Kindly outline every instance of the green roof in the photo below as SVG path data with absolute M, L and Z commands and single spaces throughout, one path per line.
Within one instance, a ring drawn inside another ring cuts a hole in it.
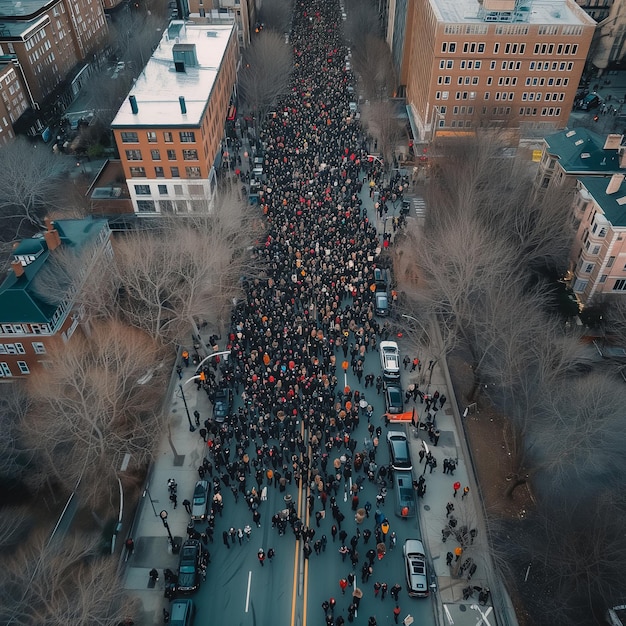
M 12 256 L 21 255 L 35 256 L 33 260 L 24 267 L 24 272 L 19 278 L 11 267 L 0 288 L 0 323 L 50 323 L 59 304 L 64 298 L 71 280 L 79 274 L 79 268 L 75 265 L 69 268 L 63 263 L 63 272 L 55 273 L 55 262 L 60 264 L 62 252 L 68 250 L 76 253 L 76 258 L 80 261 L 80 254 L 87 245 L 94 242 L 104 228 L 108 229 L 107 219 L 81 219 L 55 220 L 53 223 L 60 236 L 61 244 L 56 250 L 50 251 L 44 238 L 40 235 L 21 241 L 12 252 Z M 37 279 L 42 277 L 43 272 L 48 269 L 52 271 L 47 276 L 59 276 L 58 292 L 56 296 L 45 297 L 40 291 Z
M 608 174 L 620 172 L 618 149 L 604 149 L 605 138 L 585 128 L 578 127 L 574 129 L 566 129 L 558 133 L 549 136 L 544 139 L 547 145 L 547 152 L 558 158 L 561 166 L 567 174 Z
M 593 177 L 581 177 L 579 180 L 601 208 L 605 215 L 606 219 L 610 222 L 613 227 L 622 228 L 626 228 L 626 183 L 622 183 L 618 191 L 609 195 L 606 190 L 611 178 Z

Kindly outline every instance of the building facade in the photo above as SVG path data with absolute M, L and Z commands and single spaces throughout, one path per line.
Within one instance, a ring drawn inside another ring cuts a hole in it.
M 68 342 L 84 320 L 84 312 L 78 303 L 78 296 L 94 267 L 103 268 L 112 257 L 111 234 L 107 220 L 89 219 L 46 221 L 47 229 L 42 235 L 20 241 L 13 249 L 11 269 L 0 287 L 0 379 L 26 376 L 47 362 L 48 354 Z M 70 251 L 75 262 L 68 268 L 68 258 L 63 256 L 66 250 Z
M 13 140 L 15 136 L 13 125 L 30 106 L 31 104 L 18 70 L 11 61 L 7 62 L 0 62 L 0 145 L 3 145 Z
M 242 49 L 250 46 L 251 36 L 255 29 L 257 18 L 257 13 L 254 0 L 188 0 L 188 17 L 192 20 L 196 21 L 199 19 L 211 24 L 223 19 L 232 19 L 237 25 L 237 34 L 239 46 Z
M 595 35 L 591 57 L 593 64 L 599 71 L 599 75 L 612 66 L 621 62 L 626 52 L 626 0 L 613 0 L 607 15 L 599 16 L 595 18 L 599 23 Z
M 570 284 L 582 305 L 587 305 L 600 296 L 626 295 L 626 186 L 624 174 L 618 172 L 609 178 L 591 177 L 581 177 L 577 183 L 577 192 L 574 202 L 574 216 L 578 223 L 577 233 L 570 260 Z
M 235 24 L 202 25 L 173 21 L 113 121 L 112 126 L 127 184 L 135 212 L 142 215 L 207 211 L 216 190 L 216 168 L 220 167 L 225 123 L 234 95 L 239 51 Z
M 37 108 L 65 80 L 80 69 L 79 63 L 90 61 L 94 54 L 104 46 L 108 35 L 108 28 L 101 0 L 31 0 L 27 2 L 15 2 L 11 0 L 0 0 L 0 55 L 10 55 L 20 72 L 33 107 Z
M 421 139 L 458 134 L 484 124 L 514 129 L 519 135 L 537 137 L 566 126 L 595 28 L 595 23 L 573 0 L 549 0 L 545 2 L 521 0 L 427 0 L 421 3 L 410 3 L 406 18 L 413 23 L 405 29 L 414 35 L 406 38 L 406 66 L 400 75 L 406 82 L 407 101 Z

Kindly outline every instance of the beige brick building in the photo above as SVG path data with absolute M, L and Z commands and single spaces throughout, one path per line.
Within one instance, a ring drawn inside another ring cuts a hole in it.
M 237 25 L 238 30 L 237 32 L 239 47 L 243 49 L 250 45 L 251 35 L 254 31 L 256 19 L 256 8 L 254 0 L 188 0 L 189 8 L 189 19 L 197 23 L 202 23 L 198 20 L 204 20 L 209 23 L 226 18 L 232 19 Z
M 595 28 L 595 23 L 573 0 L 481 0 L 426 0 L 408 4 L 404 59 L 401 74 L 413 123 L 421 139 L 471 132 L 473 128 L 487 123 L 514 130 L 522 137 L 537 137 L 565 127 L 571 109 Z

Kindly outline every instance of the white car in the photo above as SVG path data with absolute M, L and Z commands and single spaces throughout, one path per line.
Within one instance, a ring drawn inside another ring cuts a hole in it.
M 408 594 L 410 597 L 427 597 L 429 594 L 426 559 L 422 541 L 415 539 L 407 539 L 403 547 L 403 552 L 405 560 L 405 570 Z
M 383 373 L 383 378 L 387 380 L 398 380 L 400 377 L 400 353 L 396 342 L 390 341 L 381 341 L 379 347 L 381 366 Z

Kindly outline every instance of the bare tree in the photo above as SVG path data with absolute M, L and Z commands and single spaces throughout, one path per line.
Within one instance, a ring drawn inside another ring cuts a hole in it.
M 259 14 L 259 19 L 262 23 L 265 29 L 270 29 L 279 33 L 288 33 L 290 30 L 291 20 L 293 9 L 293 0 L 263 0 Z
M 396 78 L 390 50 L 386 41 L 382 38 L 373 34 L 362 35 L 353 46 L 353 54 L 352 58 L 354 70 L 358 74 L 365 98 L 371 101 L 384 100 L 394 95 L 396 84 Z
M 0 578 L 0 590 L 3 600 L 0 606 L 0 622 L 17 626 L 29 626 L 36 623 L 45 626 L 82 626 L 89 624 L 96 626 L 108 626 L 136 617 L 137 605 L 125 596 L 114 559 L 98 558 L 98 537 L 76 534 L 62 541 L 51 541 L 41 532 L 17 554 L 3 561 L 3 574 Z
M 403 136 L 404 132 L 403 125 L 396 115 L 395 108 L 392 101 L 388 100 L 381 100 L 372 103 L 362 108 L 362 121 L 368 132 L 371 136 L 377 140 L 378 146 L 378 150 L 383 157 L 385 171 L 388 171 L 393 161 L 395 150 Z
M 119 241 L 115 249 L 114 280 L 118 290 L 117 304 L 122 316 L 132 325 L 143 330 L 162 343 L 176 344 L 186 339 L 190 331 L 197 335 L 196 319 L 203 318 L 223 326 L 226 322 L 233 303 L 241 293 L 240 276 L 250 271 L 248 249 L 252 242 L 256 224 L 243 204 L 231 196 L 218 203 L 211 215 L 188 218 L 175 218 L 164 222 L 159 230 L 133 235 Z
M 345 34 L 353 49 L 364 44 L 364 39 L 369 35 L 380 37 L 384 35 L 381 31 L 380 23 L 377 10 L 375 4 L 372 0 L 349 0 L 345 5 L 346 9 L 347 19 L 345 23 Z
M 251 45 L 244 54 L 242 68 L 239 73 L 239 86 L 241 95 L 248 108 L 254 113 L 256 137 L 258 138 L 259 127 L 279 97 L 286 92 L 290 83 L 290 76 L 292 68 L 292 61 L 290 49 L 285 42 L 284 36 L 270 30 L 263 30 L 253 41 Z
M 163 358 L 156 346 L 143 332 L 112 321 L 94 325 L 89 338 L 73 337 L 72 341 L 50 355 L 53 367 L 41 371 L 36 378 L 30 381 L 29 391 L 33 399 L 33 408 L 28 420 L 23 420 L 21 431 L 40 463 L 54 480 L 69 492 L 80 486 L 79 496 L 94 506 L 100 505 L 102 497 L 109 497 L 124 455 L 131 454 L 130 471 L 140 469 L 151 458 L 155 443 L 160 435 L 164 419 L 160 411 L 161 394 L 153 391 L 162 388 L 162 370 L 156 369 L 148 385 L 140 385 L 139 380 Z
M 54 155 L 43 147 L 32 144 L 23 138 L 17 138 L 14 142 L 4 147 L 0 152 L 0 167 L 3 173 L 0 179 L 0 218 L 3 224 L 3 238 L 6 242 L 30 234 L 43 226 L 43 216 L 50 209 L 60 205 L 59 186 L 60 160 Z

